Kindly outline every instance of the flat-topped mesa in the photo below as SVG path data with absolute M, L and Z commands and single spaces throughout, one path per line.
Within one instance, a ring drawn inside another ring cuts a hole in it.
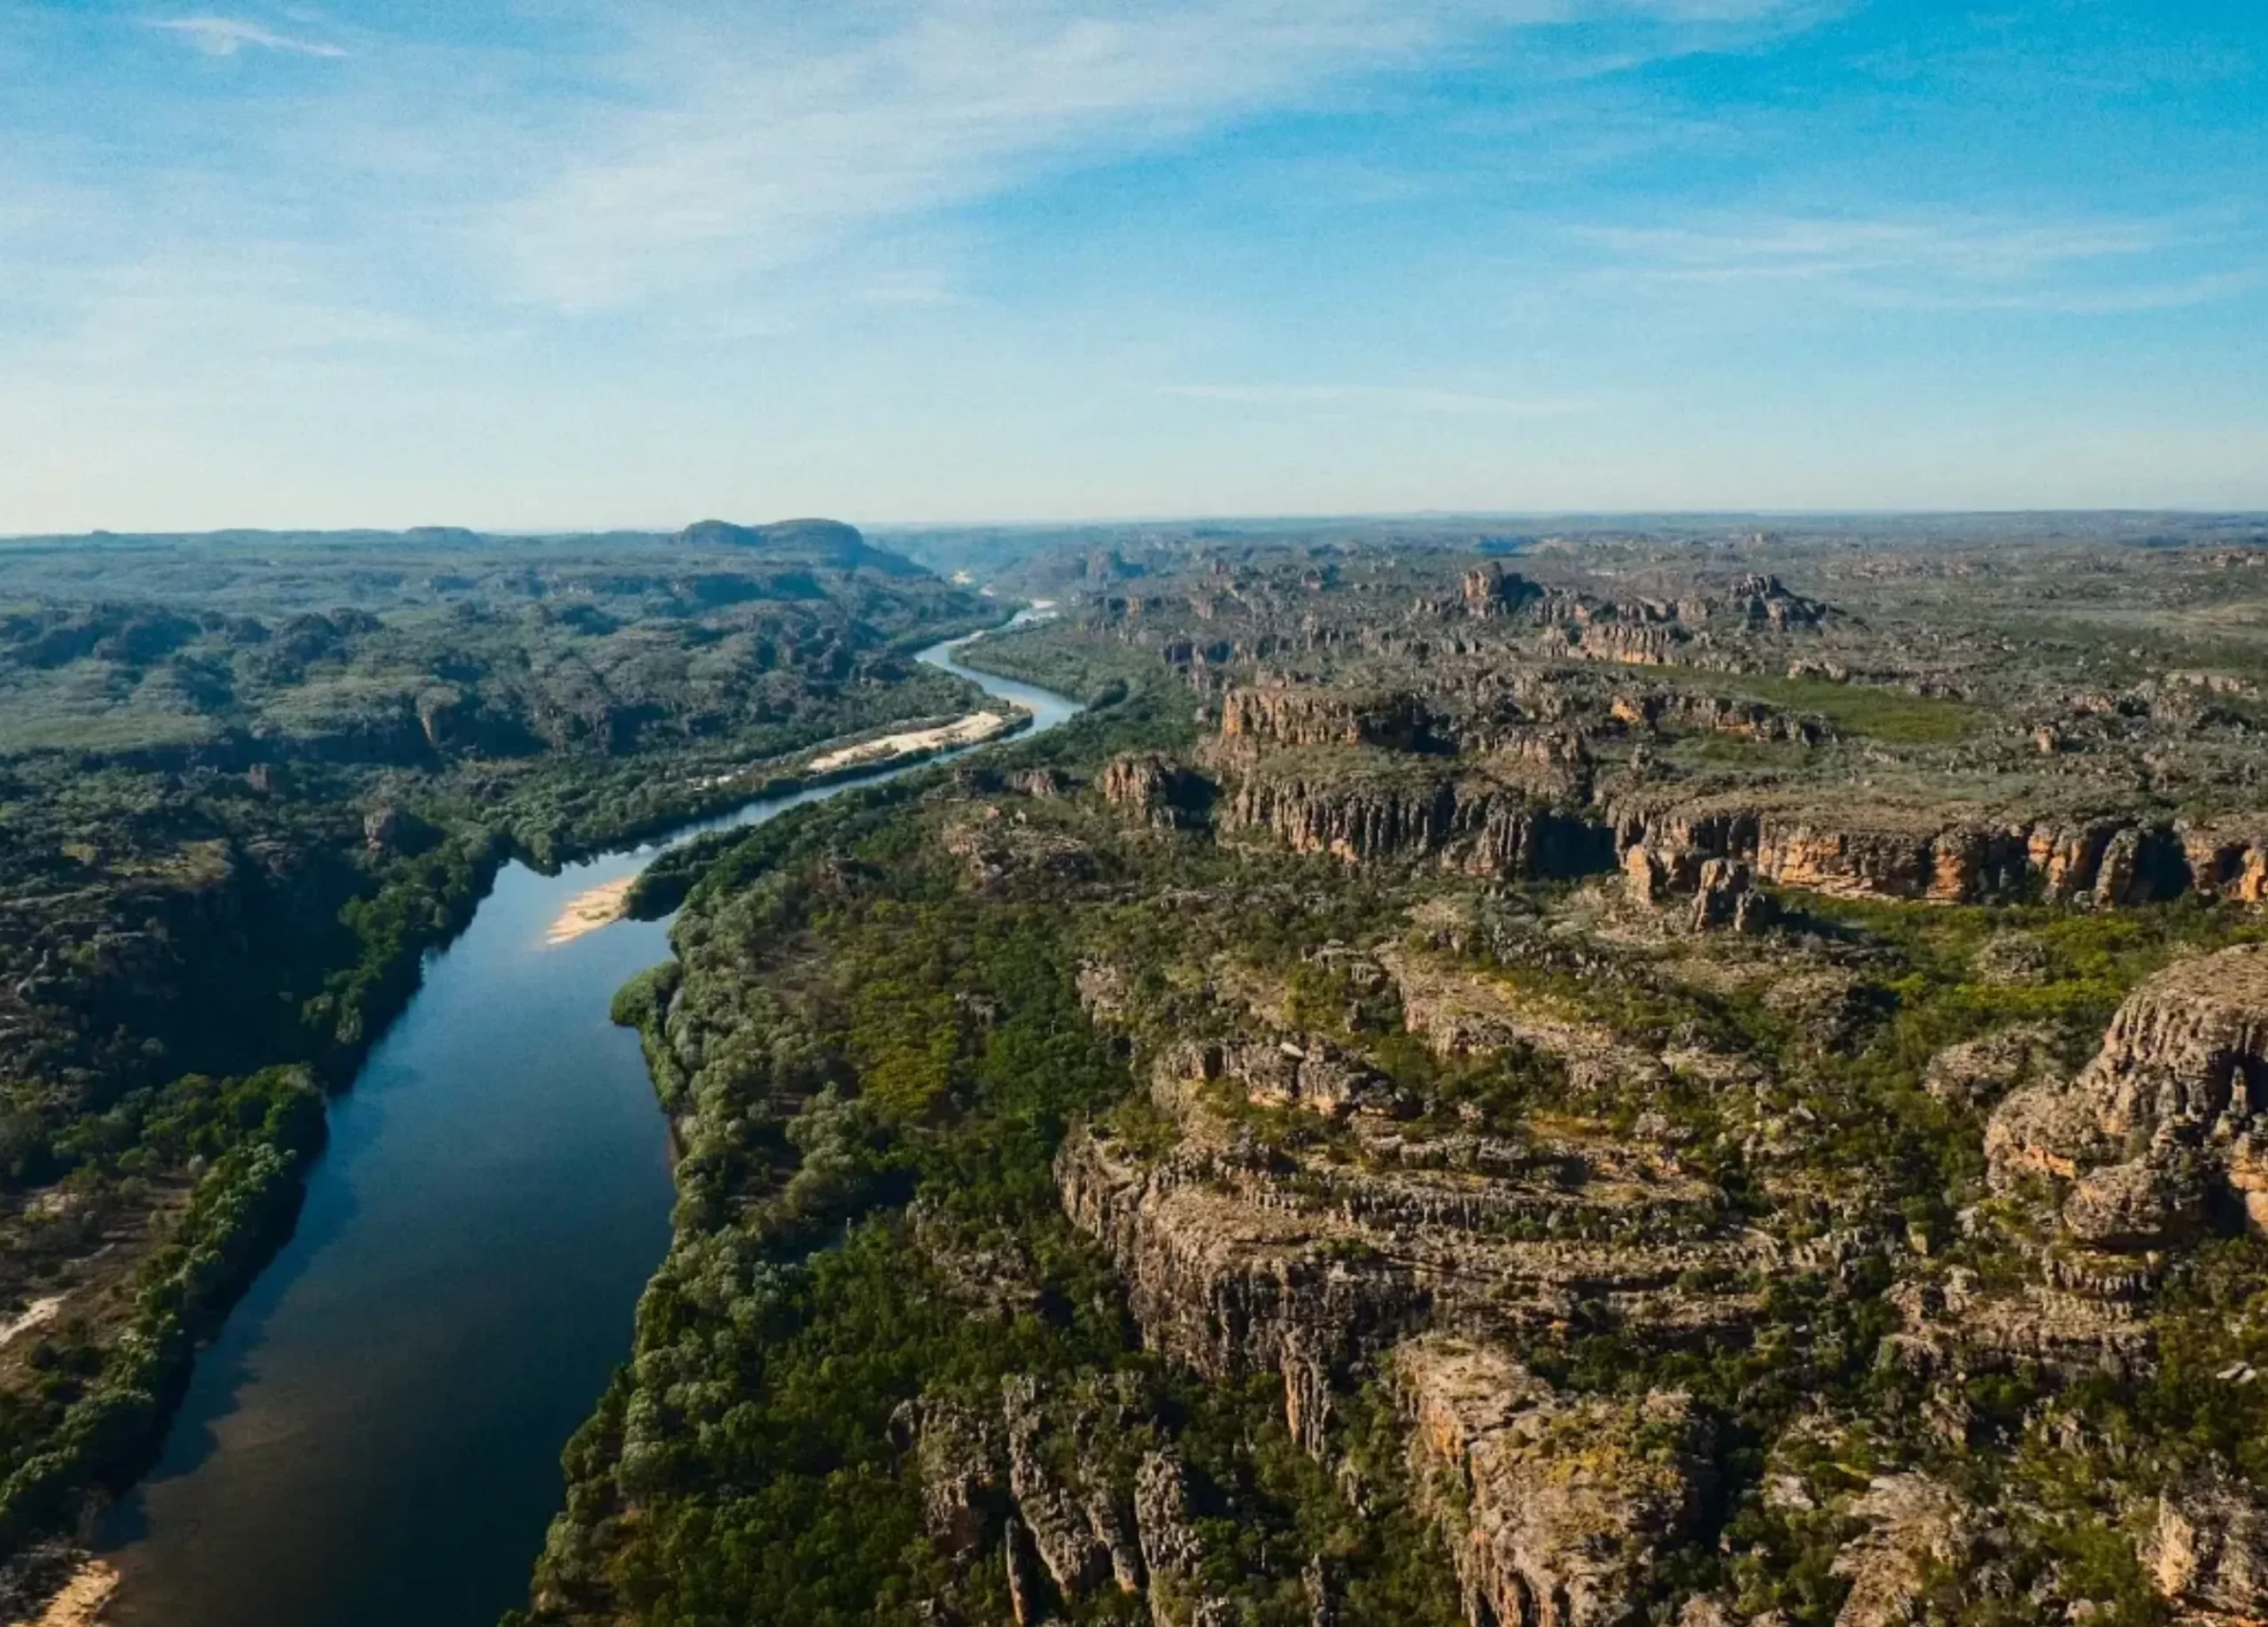
M 1835 737 L 1826 719 L 1809 714 L 1792 713 L 1760 701 L 1673 689 L 1651 689 L 1616 694 L 1610 703 L 1610 716 L 1627 725 L 1651 731 L 1666 728 L 1717 732 L 1762 741 L 1815 746 Z
M 1604 808 L 1619 855 L 1643 846 L 1663 867 L 1669 891 L 1695 891 L 1703 862 L 1715 857 L 1745 861 L 1762 881 L 1845 896 L 1974 903 L 2037 897 L 2045 903 L 2121 907 L 2173 898 L 2194 889 L 2249 903 L 2268 895 L 2268 848 L 2232 833 L 2128 818 L 1999 816 L 1985 809 L 1884 802 L 1806 805 L 1745 793 L 1683 799 L 1656 794 L 1619 799 Z
M 1498 1348 L 1430 1335 L 1399 1346 L 1391 1357 L 1394 1391 L 1414 1429 L 1411 1453 L 1421 1502 L 1445 1530 L 1468 1621 L 1477 1627 L 1615 1627 L 1634 1618 L 1644 1601 L 1660 1549 L 1687 1530 L 1698 1500 L 1697 1423 L 1689 1398 L 1680 1392 L 1658 1391 L 1636 1400 L 1561 1395 Z
M 1700 664 L 1738 667 L 1736 659 L 1721 656 L 1707 660 L 1697 659 L 1706 648 L 1707 634 L 1697 636 L 1675 623 L 1643 624 L 1614 621 L 1596 623 L 1546 634 L 1545 648 L 1550 653 L 1573 655 L 1582 659 L 1638 665 Z
M 2194 1229 L 2208 1219 L 2218 1190 L 2235 1201 L 2253 1230 L 2268 1232 L 2268 945 L 2246 945 L 2177 964 L 2148 980 L 2120 1006 L 2095 1057 L 2070 1084 L 2041 1084 L 2017 1090 L 1995 1110 L 1984 1141 L 1995 1183 L 2008 1190 L 2037 1175 L 2075 1183 L 2062 1205 L 2065 1225 L 2083 1241 L 2110 1248 L 2151 1246 Z
M 1225 740 L 1246 740 L 1265 747 L 1365 746 L 1405 752 L 1429 748 L 1433 719 L 1422 697 L 1405 691 L 1355 691 L 1312 687 L 1239 687 L 1230 689 L 1223 695 L 1220 734 Z
M 1055 1175 L 1066 1213 L 1111 1254 L 1128 1286 L 1130 1306 L 1148 1345 L 1211 1377 L 1280 1375 L 1291 1429 L 1310 1450 L 1321 1451 L 1332 1384 L 1401 1338 L 1432 1327 L 1486 1337 L 1538 1331 L 1588 1314 L 1669 1339 L 1704 1336 L 1755 1315 L 1752 1296 L 1687 1289 L 1697 1278 L 1717 1282 L 1754 1264 L 1751 1243 L 1733 1232 L 1718 1189 L 1633 1148 L 1527 1147 L 1472 1134 L 1430 1140 L 1384 1121 L 1395 1109 L 1377 1081 L 1330 1058 L 1270 1056 L 1265 1047 L 1190 1045 L 1168 1050 L 1153 1070 L 1152 1099 L 1184 1127 L 1178 1145 L 1153 1156 L 1095 1129 L 1074 1133 L 1057 1157 Z M 1256 1104 L 1300 1106 L 1348 1121 L 1363 1155 L 1350 1162 L 1261 1146 L 1215 1103 L 1224 1090 Z
M 1201 824 L 1214 797 L 1214 786 L 1200 775 L 1154 751 L 1122 754 L 1107 763 L 1100 779 L 1100 790 L 1107 802 L 1129 810 L 1142 823 L 1159 829 L 1184 828 Z
M 1460 772 L 1386 756 L 1324 758 L 1279 753 L 1235 777 L 1219 810 L 1220 829 L 1269 831 L 1297 851 L 1330 854 L 1349 864 L 1424 860 L 1480 876 L 1562 877 L 1592 873 L 1612 867 L 1604 828 L 1561 810 L 1550 791 L 1557 776 L 1545 768 L 1535 788 L 1492 772 Z
M 1492 561 L 1466 572 L 1461 582 L 1462 599 L 1468 615 L 1486 618 L 1509 615 L 1544 597 L 1544 590 L 1540 585 Z

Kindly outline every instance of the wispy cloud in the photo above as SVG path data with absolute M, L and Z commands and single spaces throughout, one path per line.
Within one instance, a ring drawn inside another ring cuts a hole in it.
M 1669 227 L 1585 226 L 1575 229 L 1573 237 L 1598 258 L 1588 273 L 1595 282 L 1662 291 L 1776 291 L 1783 297 L 1807 292 L 1854 304 L 1925 309 L 1995 309 L 2090 314 L 2180 308 L 2229 297 L 2258 286 L 2259 272 L 2225 267 L 2233 247 L 2218 227 L 2161 219 L 2018 220 L 1983 215 L 1919 213 L 1868 218 L 1742 217 Z M 2219 262 L 2218 268 L 2196 269 L 2200 255 Z
M 1804 0 L 1180 0 L 1136 8 L 1101 0 L 947 0 L 944 4 L 840 8 L 823 25 L 766 11 L 710 24 L 642 12 L 624 51 L 562 128 L 564 154 L 495 218 L 495 236 L 516 283 L 534 300 L 582 310 L 757 274 L 826 251 L 878 224 L 967 205 L 1051 169 L 1163 146 L 1273 108 L 1309 102 L 1354 74 L 1418 65 L 1433 54 L 1502 30 L 1611 18 L 1643 19 L 1662 28 L 1666 50 L 1803 10 Z
M 2000 310 L 2073 315 L 2108 315 L 2186 309 L 2248 295 L 2268 284 L 2268 268 L 2218 272 L 2163 280 L 2148 280 L 2121 286 L 2090 289 L 2050 287 L 1998 294 L 1977 291 L 1944 294 L 1908 292 L 1885 297 L 1882 302 L 1918 309 Z
M 210 57 L 234 57 L 246 48 L 326 58 L 342 58 L 350 55 L 342 46 L 288 35 L 244 19 L 214 15 L 206 15 L 185 18 L 151 19 L 148 26 L 175 35 Z
M 1183 399 L 1278 408 L 1540 418 L 1566 416 L 1598 410 L 1598 402 L 1581 397 L 1513 397 L 1424 386 L 1340 384 L 1192 384 L 1161 386 L 1157 393 Z
M 2164 244 L 2166 231 L 2152 222 L 2116 221 L 2038 224 L 1962 217 L 1860 219 L 1784 219 L 1726 221 L 1702 227 L 1584 227 L 1575 234 L 1612 258 L 1609 275 L 1662 282 L 1709 283 L 1809 281 L 1873 274 L 1927 274 L 1973 282 L 2009 281 L 2070 264 L 2148 253 Z

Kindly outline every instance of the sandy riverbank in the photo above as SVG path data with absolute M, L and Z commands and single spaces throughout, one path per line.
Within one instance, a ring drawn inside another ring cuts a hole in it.
M 19 1316 L 0 1322 L 0 1347 L 4 1347 L 21 1335 L 33 1330 L 55 1320 L 66 1302 L 64 1296 L 50 1296 L 33 1300 Z
M 597 886 L 572 898 L 545 934 L 547 944 L 555 946 L 569 942 L 602 928 L 622 918 L 629 894 L 636 879 L 634 876 Z
M 120 1579 L 116 1569 L 99 1561 L 90 1561 L 84 1564 L 36 1618 L 20 1618 L 10 1627 L 97 1627 L 104 1608 L 116 1592 Z
M 933 728 L 891 734 L 850 746 L 816 758 L 806 766 L 812 771 L 826 773 L 866 764 L 883 763 L 900 756 L 938 751 L 977 744 L 995 737 L 1009 727 L 1010 718 L 1000 712 L 988 710 L 969 715 L 952 723 Z

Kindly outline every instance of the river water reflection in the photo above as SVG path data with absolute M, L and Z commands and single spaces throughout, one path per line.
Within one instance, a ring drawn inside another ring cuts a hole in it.
M 607 1020 L 613 991 L 669 952 L 664 924 L 625 921 L 560 942 L 548 931 L 577 896 L 633 875 L 654 856 L 650 846 L 544 874 L 509 865 L 462 935 L 429 960 L 422 988 L 332 1108 L 330 1146 L 313 1173 L 298 1230 L 201 1359 L 154 1474 L 113 1513 L 100 1544 L 124 1579 L 108 1618 L 122 1627 L 485 1627 L 524 1597 L 530 1568 L 563 1491 L 557 1455 L 626 1352 L 635 1298 L 665 1251 L 672 1196 L 662 1122 L 633 1036 Z M 1035 709 L 1037 729 L 1052 728 L 1079 709 L 1060 696 L 964 669 L 939 645 L 921 656 Z M 681 833 L 758 823 L 845 788 L 836 785 L 753 806 Z

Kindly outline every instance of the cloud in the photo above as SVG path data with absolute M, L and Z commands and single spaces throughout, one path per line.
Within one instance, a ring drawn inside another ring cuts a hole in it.
M 1156 149 L 1276 108 L 1311 104 L 1355 75 L 1416 66 L 1504 30 L 1615 19 L 1654 34 L 1660 51 L 1686 51 L 1708 38 L 1750 40 L 1775 17 L 1811 14 L 1799 0 L 1178 0 L 1135 7 L 1104 0 L 871 0 L 806 16 L 765 8 L 690 21 L 685 7 L 628 10 L 621 48 L 558 125 L 563 151 L 493 216 L 491 234 L 513 283 L 527 298 L 571 310 L 597 308 L 742 278 L 830 251 L 877 225 L 965 205 L 1055 169 Z
M 1350 409 L 1367 412 L 1538 418 L 1573 415 L 1598 410 L 1597 402 L 1583 398 L 1518 398 L 1425 386 L 1243 384 L 1193 384 L 1160 386 L 1159 394 L 1190 399 L 1297 409 Z
M 2109 315 L 2185 309 L 2241 297 L 2268 284 L 2268 271 L 2233 270 L 2097 289 L 2051 288 L 1999 294 L 1978 291 L 1945 295 L 1914 293 L 1885 297 L 1884 303 L 1920 309 L 1988 309 L 2073 315 Z
M 2148 222 L 2013 223 L 1988 219 L 1913 217 L 1864 219 L 1784 219 L 1726 222 L 1701 228 L 1584 227 L 1575 236 L 1618 259 L 1609 274 L 1665 282 L 1707 283 L 1807 281 L 1873 274 L 1919 273 L 1976 282 L 2010 281 L 2074 263 L 2148 253 L 2165 243 L 2164 229 Z
M 210 15 L 151 20 L 148 26 L 180 36 L 206 55 L 221 58 L 236 57 L 245 47 L 326 58 L 344 58 L 350 53 L 337 45 L 289 36 L 242 19 Z
M 1961 213 L 1875 217 L 1722 217 L 1699 224 L 1663 227 L 1582 226 L 1573 229 L 1574 241 L 1600 256 L 1587 274 L 1594 283 L 1665 292 L 1759 291 L 1787 298 L 1808 292 L 1854 305 L 1911 309 L 2029 311 L 2079 315 L 2177 309 L 2233 297 L 2260 285 L 2257 270 L 2227 270 L 2225 261 L 2242 250 L 2227 237 L 2224 222 L 2112 218 L 2035 221 Z M 2199 258 L 2223 263 L 2198 269 Z

